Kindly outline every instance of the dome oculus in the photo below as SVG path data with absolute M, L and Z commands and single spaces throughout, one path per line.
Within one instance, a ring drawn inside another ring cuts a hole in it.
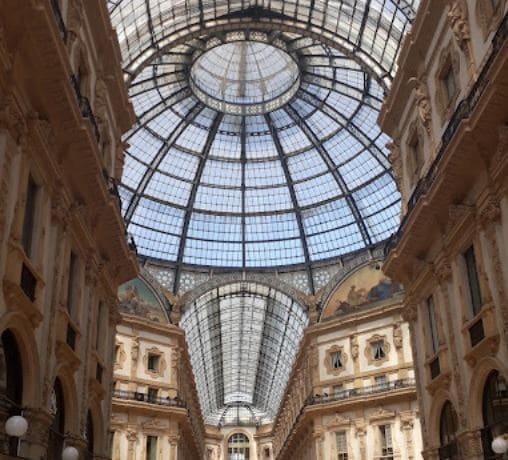
M 244 40 L 229 43 L 221 44 L 206 51 L 195 60 L 190 70 L 190 84 L 195 95 L 208 106 L 226 113 L 237 114 L 262 114 L 277 109 L 289 101 L 297 91 L 300 83 L 299 69 L 297 63 L 293 57 L 285 51 L 272 45 L 250 40 Z

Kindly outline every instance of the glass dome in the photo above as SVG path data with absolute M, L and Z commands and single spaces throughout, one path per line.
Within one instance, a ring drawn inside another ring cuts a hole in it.
M 299 72 L 297 64 L 290 55 L 275 47 L 268 44 L 245 40 L 237 42 L 222 44 L 207 51 L 194 62 L 191 68 L 190 82 L 194 93 L 205 104 L 221 111 L 236 114 L 240 113 L 244 114 L 265 113 L 275 109 L 287 102 L 294 94 L 298 88 L 299 80 Z
M 147 3 L 130 0 L 110 1 L 111 16 L 118 32 L 130 94 L 138 121 L 126 138 L 126 156 L 120 190 L 128 232 L 134 236 L 140 255 L 175 265 L 245 269 L 258 269 L 310 265 L 372 247 L 388 238 L 399 225 L 399 198 L 385 147 L 389 139 L 381 133 L 375 121 L 395 68 L 395 61 L 403 34 L 414 12 L 416 1 L 373 1 L 367 9 L 362 2 L 315 2 L 313 12 L 324 11 L 318 34 L 300 27 L 301 18 L 271 4 L 265 9 L 253 5 L 244 10 L 233 2 L 194 5 L 157 1 Z M 307 25 L 316 19 L 308 18 Z

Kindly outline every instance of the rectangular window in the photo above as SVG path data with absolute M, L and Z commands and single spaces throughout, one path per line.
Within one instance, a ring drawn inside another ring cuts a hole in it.
M 381 451 L 380 453 L 383 459 L 389 460 L 393 460 L 393 450 L 391 430 L 391 425 L 379 425 L 380 445 Z
M 337 369 L 342 368 L 341 353 L 340 351 L 334 351 L 336 352 L 332 352 L 330 356 L 331 360 L 331 364 L 333 369 Z
M 30 175 L 29 175 L 26 195 L 25 210 L 22 231 L 22 245 L 26 255 L 30 259 L 33 255 L 33 250 L 34 230 L 35 222 L 36 204 L 38 192 L 38 187 Z
M 377 375 L 379 376 L 375 376 L 375 383 L 377 388 L 380 389 L 384 388 L 386 386 L 387 382 L 386 375 Z
M 78 268 L 78 259 L 76 255 L 71 251 L 70 255 L 69 268 L 68 283 L 67 302 L 67 306 L 68 310 L 71 315 L 74 313 L 76 307 L 75 305 L 77 294 Z
M 428 320 L 430 349 L 431 355 L 435 355 L 437 353 L 439 344 L 438 333 L 435 315 L 435 310 L 433 296 L 429 296 L 426 303 L 427 309 Z
M 447 69 L 443 74 L 443 82 L 445 86 L 446 91 L 446 95 L 448 99 L 448 101 L 450 101 L 455 97 L 456 89 L 456 84 L 452 66 L 450 65 Z
M 148 390 L 148 401 L 151 402 L 156 402 L 156 401 L 158 397 L 158 389 L 156 388 L 149 387 Z
M 378 341 L 372 342 L 371 346 L 372 348 L 372 355 L 374 360 L 380 360 L 385 358 L 384 343 L 384 341 L 380 340 Z
M 156 460 L 157 458 L 157 444 L 158 438 L 154 436 L 147 436 L 146 443 L 146 460 Z
M 474 251 L 474 247 L 470 246 L 464 254 L 465 263 L 466 265 L 468 286 L 471 300 L 471 308 L 473 316 L 476 316 L 480 311 L 482 302 L 478 275 L 477 268 Z
M 348 460 L 348 452 L 347 439 L 347 435 L 345 431 L 341 431 L 336 433 L 336 437 L 337 459 L 340 460 Z
M 147 365 L 148 369 L 149 370 L 157 372 L 159 371 L 159 366 L 160 356 L 155 354 L 149 354 L 148 357 Z

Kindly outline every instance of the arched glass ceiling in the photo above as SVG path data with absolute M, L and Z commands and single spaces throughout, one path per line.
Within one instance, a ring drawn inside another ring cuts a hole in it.
M 207 3 L 123 0 L 110 3 L 111 15 L 119 36 L 129 88 L 138 122 L 126 139 L 128 145 L 121 187 L 123 210 L 129 232 L 135 236 L 140 255 L 184 265 L 238 268 L 256 268 L 311 264 L 369 247 L 386 239 L 398 226 L 399 200 L 385 149 L 386 139 L 375 125 L 385 90 L 389 85 L 400 43 L 416 7 L 416 1 L 313 1 L 310 9 L 302 2 L 269 2 L 261 8 L 256 3 L 216 2 Z M 206 84 L 195 85 L 196 70 L 206 82 L 212 77 L 203 73 L 203 62 L 208 70 L 217 69 L 213 78 L 226 82 L 232 67 L 242 83 L 231 93 L 211 90 Z M 268 94 L 271 107 L 244 101 L 247 88 L 259 99 Z M 266 51 L 269 46 L 280 59 L 254 57 L 248 50 Z M 225 60 L 217 50 L 227 49 L 232 53 Z M 279 75 L 280 66 L 287 71 L 287 78 Z
M 270 422 L 277 412 L 304 329 L 308 322 L 307 316 L 303 308 L 284 293 L 260 284 L 243 282 L 227 285 L 211 290 L 186 307 L 179 325 L 184 329 L 201 405 L 201 409 L 206 422 L 214 425 L 230 423 L 252 423 L 254 419 L 262 423 Z

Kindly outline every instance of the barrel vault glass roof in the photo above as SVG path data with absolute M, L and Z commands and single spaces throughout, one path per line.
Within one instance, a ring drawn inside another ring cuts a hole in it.
M 385 91 L 389 87 L 401 41 L 415 12 L 417 0 L 375 0 L 221 1 L 113 0 L 108 2 L 112 21 L 118 33 L 126 78 L 137 116 L 137 123 L 126 138 L 126 157 L 120 191 L 128 230 L 135 238 L 140 255 L 180 266 L 200 266 L 250 269 L 313 264 L 369 247 L 386 239 L 398 226 L 399 201 L 385 147 L 388 140 L 375 124 Z
M 207 423 L 216 425 L 220 424 L 265 423 L 271 421 L 277 412 L 304 329 L 308 322 L 307 315 L 303 308 L 284 293 L 260 284 L 243 282 L 227 285 L 211 290 L 189 305 L 183 315 L 180 325 L 185 331 L 203 414 Z

